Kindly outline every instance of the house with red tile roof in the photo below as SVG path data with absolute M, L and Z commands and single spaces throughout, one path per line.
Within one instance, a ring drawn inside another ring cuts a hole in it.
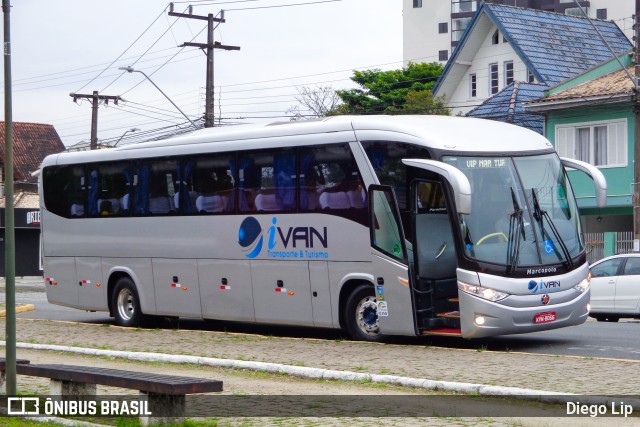
M 65 148 L 57 132 L 53 126 L 48 124 L 17 122 L 13 122 L 14 171 L 14 181 L 17 183 L 37 183 L 37 178 L 31 176 L 31 173 L 38 170 L 43 159 L 48 155 L 63 152 Z M 4 165 L 5 135 L 5 122 L 0 122 L 0 162 Z M 4 182 L 4 170 L 1 181 Z
M 46 156 L 64 151 L 65 147 L 56 131 L 52 125 L 36 123 L 14 122 L 13 127 L 14 172 L 15 192 L 14 200 L 15 240 L 16 261 L 15 270 L 16 276 L 36 276 L 42 274 L 39 252 L 40 244 L 40 220 L 39 199 L 36 188 L 37 177 L 32 176 L 32 172 L 37 171 L 42 161 Z M 5 180 L 4 162 L 5 156 L 5 122 L 0 122 L 0 167 L 2 171 L 0 178 L 0 188 Z M 4 253 L 4 242 L 5 230 L 4 217 L 5 203 L 4 192 L 0 191 L 2 195 L 0 199 L 0 253 Z M 4 257 L 0 257 L 0 277 L 5 275 Z M 19 190 L 28 188 L 31 193 Z

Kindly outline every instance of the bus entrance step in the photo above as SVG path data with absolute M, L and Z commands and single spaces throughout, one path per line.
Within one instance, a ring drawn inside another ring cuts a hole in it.
M 445 328 L 441 329 L 437 329 L 422 331 L 421 333 L 424 335 L 428 335 L 449 336 L 458 336 L 458 337 L 462 336 L 461 333 L 461 329 Z
M 439 313 L 436 315 L 439 317 L 447 318 L 460 319 L 460 312 L 458 311 L 451 311 L 447 312 Z

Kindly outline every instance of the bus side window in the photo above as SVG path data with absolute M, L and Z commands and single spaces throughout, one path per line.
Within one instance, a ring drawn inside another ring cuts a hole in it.
M 47 210 L 59 216 L 69 218 L 74 218 L 85 217 L 86 213 L 85 205 L 86 203 L 86 194 L 85 173 L 84 166 L 51 166 L 45 168 L 43 172 L 44 204 Z
M 194 167 L 194 161 L 190 160 L 186 160 L 178 163 L 177 178 L 175 189 L 176 189 L 173 199 L 173 204 L 177 212 L 187 215 L 195 213 L 195 201 L 198 195 L 195 190 L 193 169 Z
M 311 147 L 300 149 L 300 181 L 299 202 L 301 211 L 306 212 L 320 211 L 349 218 L 363 224 L 367 223 L 366 206 L 366 191 L 355 162 L 347 145 L 331 145 L 333 146 Z
M 128 176 L 130 165 L 126 162 L 100 164 L 90 168 L 89 173 L 88 204 L 90 216 L 122 216 L 129 212 L 122 204 L 130 190 L 130 180 Z
M 176 160 L 156 160 L 149 163 L 139 163 L 134 166 L 135 207 L 134 207 L 136 215 L 168 215 L 175 214 L 176 210 L 174 203 L 176 191 L 176 184 L 178 173 L 178 166 Z
M 369 160 L 378 177 L 381 184 L 393 186 L 401 212 L 408 210 L 407 201 L 407 181 L 406 166 L 402 163 L 402 159 L 419 158 L 427 159 L 431 158 L 430 154 L 426 148 L 411 144 L 389 141 L 364 141 L 362 144 L 367 154 Z
M 239 209 L 244 212 L 294 212 L 296 208 L 296 158 L 295 151 L 291 149 L 286 149 L 273 152 L 259 152 L 251 154 L 242 154 L 239 159 Z
M 185 168 L 186 177 L 182 180 L 187 184 L 187 188 L 180 191 L 188 191 L 189 200 L 183 199 L 185 203 L 190 202 L 194 212 L 201 214 L 211 214 L 230 213 L 234 211 L 235 199 L 233 174 L 235 170 L 235 156 L 224 154 L 213 157 L 199 157 L 191 161 L 193 168 Z
M 320 208 L 319 198 L 321 190 L 325 184 L 325 180 L 321 170 L 321 166 L 313 163 L 314 157 L 312 153 L 303 153 L 300 157 L 301 169 L 301 173 L 299 176 L 299 203 L 301 211 L 313 211 Z

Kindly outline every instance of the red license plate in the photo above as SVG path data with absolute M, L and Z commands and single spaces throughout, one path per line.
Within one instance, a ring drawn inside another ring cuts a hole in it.
M 556 320 L 556 312 L 543 312 L 535 315 L 534 322 L 536 324 L 551 322 Z

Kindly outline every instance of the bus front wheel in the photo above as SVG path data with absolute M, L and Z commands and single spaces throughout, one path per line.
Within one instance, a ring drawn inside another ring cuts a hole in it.
M 115 323 L 120 326 L 130 327 L 139 325 L 143 319 L 143 315 L 140 308 L 138 293 L 132 280 L 127 277 L 122 277 L 117 282 L 114 289 L 112 304 L 114 315 Z
M 380 333 L 378 322 L 377 303 L 373 287 L 369 285 L 361 284 L 352 291 L 347 300 L 345 306 L 345 326 L 348 334 L 352 339 L 362 341 L 372 341 L 377 342 L 382 341 L 383 337 Z

